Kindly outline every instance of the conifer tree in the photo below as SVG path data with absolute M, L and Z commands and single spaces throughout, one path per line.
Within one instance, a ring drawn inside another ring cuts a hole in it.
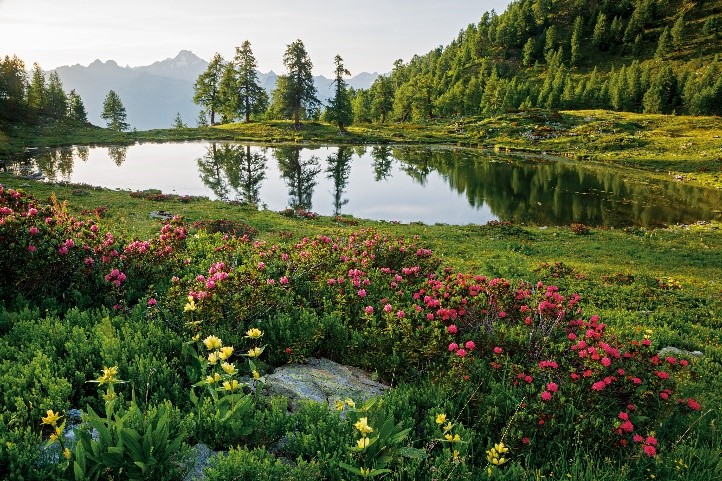
M 676 21 L 671 31 L 672 42 L 675 49 L 680 49 L 684 41 L 685 37 L 685 19 L 683 13 Z
M 245 122 L 249 122 L 252 115 L 261 114 L 268 108 L 268 95 L 259 82 L 257 74 L 257 62 L 251 48 L 250 42 L 246 40 L 242 43 L 241 47 L 237 47 L 234 62 L 236 67 L 237 79 L 237 91 L 238 109 L 239 113 L 245 120 Z
M 283 76 L 285 80 L 277 84 L 278 96 L 285 114 L 293 119 L 295 128 L 299 129 L 301 117 L 307 115 L 317 107 L 319 102 L 316 96 L 316 89 L 313 82 L 312 69 L 312 63 L 302 41 L 297 40 L 288 46 L 283 58 L 283 62 L 287 69 L 287 74 Z
M 335 71 L 334 83 L 335 85 L 334 96 L 331 100 L 326 112 L 327 120 L 336 124 L 341 131 L 345 131 L 345 127 L 349 125 L 353 122 L 353 109 L 347 85 L 343 77 L 351 74 L 344 66 L 342 58 L 337 54 L 334 59 Z
M 533 38 L 529 37 L 522 50 L 522 64 L 526 67 L 530 67 L 533 63 L 534 60 L 535 42 Z
M 582 47 L 583 25 L 583 20 L 581 16 L 577 16 L 574 23 L 572 34 L 570 42 L 571 56 L 571 64 L 576 67 L 582 59 Z
M 127 117 L 126 111 L 119 96 L 112 90 L 110 90 L 103 103 L 103 109 L 100 117 L 107 121 L 108 128 L 119 131 L 126 131 L 129 127 L 126 121 Z
M 215 114 L 221 106 L 221 98 L 219 94 L 220 83 L 224 71 L 225 63 L 220 54 L 216 53 L 209 64 L 207 70 L 200 75 L 196 81 L 194 87 L 194 102 L 198 105 L 202 106 L 210 115 L 210 125 L 215 124 Z
M 81 98 L 73 88 L 68 95 L 68 112 L 67 116 L 71 119 L 83 123 L 87 122 L 87 113 L 84 105 Z
M 655 53 L 655 57 L 659 58 L 663 58 L 670 52 L 672 44 L 672 39 L 668 28 L 665 27 L 659 39 L 657 49 Z
M 238 92 L 238 85 L 234 63 L 229 61 L 225 66 L 218 89 L 218 95 L 219 99 L 217 111 L 221 114 L 221 122 L 225 124 L 232 122 L 237 118 L 239 101 Z
M 44 109 L 46 104 L 46 83 L 44 74 L 39 64 L 37 62 L 33 64 L 33 68 L 31 74 L 31 80 L 27 90 L 28 105 L 32 108 L 39 110 Z
M 68 105 L 68 101 L 57 72 L 52 72 L 50 75 L 45 96 L 46 100 L 45 110 L 51 117 L 60 118 L 67 116 Z

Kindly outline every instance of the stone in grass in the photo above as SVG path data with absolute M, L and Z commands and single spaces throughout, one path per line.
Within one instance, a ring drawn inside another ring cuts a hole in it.
M 164 221 L 173 219 L 173 214 L 169 212 L 161 210 L 159 211 L 154 211 L 150 212 L 149 217 L 152 219 L 159 219 Z
M 666 346 L 659 351 L 658 354 L 659 357 L 667 357 L 671 356 L 680 357 L 700 357 L 704 354 L 700 351 L 689 351 L 685 350 L 672 346 Z
M 370 378 L 369 374 L 360 369 L 341 365 L 329 360 L 321 358 L 309 358 L 306 364 L 290 364 L 276 369 L 274 373 L 266 376 L 265 387 L 270 395 L 280 395 L 288 398 L 291 411 L 298 407 L 300 401 L 314 401 L 320 403 L 328 403 L 332 408 L 336 400 L 350 398 L 359 404 L 368 399 L 383 394 L 389 387 Z

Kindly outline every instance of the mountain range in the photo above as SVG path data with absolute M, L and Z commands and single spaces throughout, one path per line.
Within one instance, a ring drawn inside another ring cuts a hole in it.
M 178 112 L 186 125 L 195 126 L 200 109 L 193 101 L 194 84 L 199 75 L 207 69 L 209 63 L 188 50 L 181 50 L 176 57 L 155 62 L 151 65 L 135 67 L 122 67 L 112 60 L 104 62 L 96 60 L 86 67 L 79 64 L 55 68 L 66 92 L 74 89 L 83 100 L 90 122 L 96 125 L 106 125 L 100 116 L 104 99 L 110 90 L 114 90 L 120 97 L 126 110 L 128 123 L 134 128 L 141 130 L 171 127 Z M 315 76 L 314 81 L 320 100 L 325 103 L 333 96 L 333 80 L 323 76 Z M 369 88 L 379 74 L 363 72 L 347 80 L 352 88 Z M 278 75 L 272 71 L 258 74 L 259 82 L 269 93 L 275 88 Z

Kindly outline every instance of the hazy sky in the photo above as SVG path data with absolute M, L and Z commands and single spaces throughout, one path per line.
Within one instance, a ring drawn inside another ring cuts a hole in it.
M 511 0 L 175 0 L 0 0 L 0 55 L 17 54 L 29 66 L 36 61 L 47 70 L 63 65 L 88 64 L 96 59 L 115 60 L 121 65 L 140 66 L 174 56 L 182 49 L 190 50 L 207 61 L 216 51 L 227 59 L 233 57 L 234 49 L 246 39 L 250 41 L 261 71 L 284 72 L 282 57 L 287 45 L 297 39 L 302 39 L 314 65 L 314 74 L 331 75 L 334 55 L 340 54 L 351 73 L 389 71 L 394 60 L 401 58 L 406 62 L 415 54 L 423 54 L 440 45 L 447 45 L 463 27 L 477 22 L 485 11 L 503 12 Z

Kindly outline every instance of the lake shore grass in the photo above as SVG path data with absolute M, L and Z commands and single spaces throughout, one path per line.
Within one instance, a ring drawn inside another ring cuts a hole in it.
M 433 144 L 454 145 L 510 152 L 544 153 L 586 163 L 596 162 L 636 169 L 645 174 L 651 174 L 707 187 L 722 188 L 722 119 L 715 117 L 700 117 L 642 114 L 597 110 L 552 112 L 548 111 L 519 112 L 490 117 L 475 117 L 414 123 L 363 124 L 351 126 L 343 134 L 334 126 L 320 122 L 305 122 L 297 131 L 290 121 L 269 121 L 220 125 L 211 127 L 119 132 L 93 127 L 69 127 L 63 124 L 52 124 L 41 128 L 0 131 L 0 155 L 18 154 L 28 147 L 104 144 L 129 144 L 146 141 L 224 140 L 273 144 Z

